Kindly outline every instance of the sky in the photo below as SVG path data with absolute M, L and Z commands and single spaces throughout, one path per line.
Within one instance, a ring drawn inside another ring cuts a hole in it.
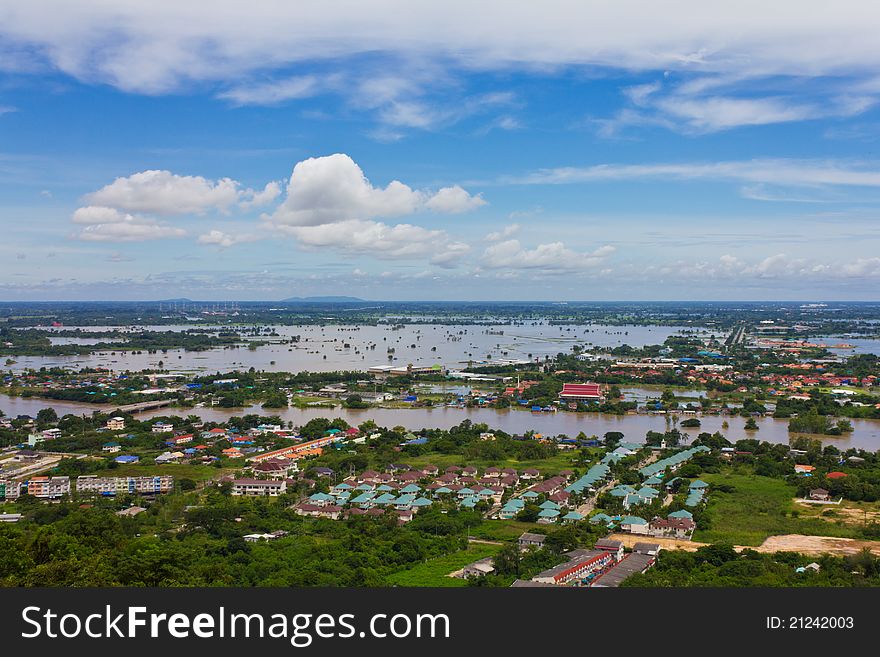
M 0 18 L 0 300 L 277 300 L 293 296 L 342 295 L 380 300 L 878 300 L 880 274 L 880 4 L 867 0 L 710 3 L 688 0 L 543 2 L 275 1 L 192 3 L 132 0 L 2 0 Z

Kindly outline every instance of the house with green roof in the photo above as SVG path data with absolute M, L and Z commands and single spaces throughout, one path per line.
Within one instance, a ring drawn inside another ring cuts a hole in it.
M 539 519 L 538 522 L 555 522 L 559 515 L 560 515 L 560 511 L 556 509 L 542 509 L 538 515 Z
M 615 524 L 615 519 L 608 515 L 601 512 L 589 518 L 589 522 L 592 524 L 603 524 L 610 528 Z
M 693 520 L 693 514 L 686 510 L 682 509 L 683 510 L 676 511 L 668 514 L 668 517 L 671 518 L 688 519 Z
M 560 508 L 558 504 L 550 500 L 547 500 L 538 506 L 542 509 L 558 509 Z
M 579 521 L 583 520 L 583 515 L 575 511 L 570 511 L 562 517 L 562 521 L 569 523 L 579 522 Z
M 643 518 L 635 516 L 624 516 L 620 522 L 620 529 L 623 531 L 635 534 L 648 534 L 649 530 L 648 521 Z

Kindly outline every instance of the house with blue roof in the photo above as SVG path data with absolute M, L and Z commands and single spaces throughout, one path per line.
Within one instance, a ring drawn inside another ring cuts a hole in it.
M 538 522 L 543 524 L 544 523 L 556 522 L 556 520 L 560 515 L 560 511 L 556 509 L 542 509 L 538 515 Z
M 575 511 L 570 511 L 562 517 L 563 522 L 570 523 L 578 522 L 583 520 L 583 515 Z
M 384 493 L 378 497 L 374 498 L 373 503 L 380 505 L 387 505 L 392 504 L 396 501 L 396 497 L 389 493 Z
M 624 516 L 620 521 L 620 529 L 623 531 L 635 534 L 648 534 L 649 530 L 648 521 L 643 518 L 635 516 Z

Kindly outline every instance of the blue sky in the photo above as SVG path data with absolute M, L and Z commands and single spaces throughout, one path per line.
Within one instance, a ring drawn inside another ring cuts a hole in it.
M 663 3 L 546 2 L 539 7 L 487 1 L 479 14 L 458 0 L 422 9 L 394 0 L 337 3 L 215 2 L 210 10 L 171 2 L 68 2 L 6 2 L 0 13 L 0 300 L 196 298 L 254 300 L 326 294 L 381 299 L 583 300 L 644 299 L 876 299 L 880 273 L 880 106 L 880 10 L 871 2 L 779 2 L 774 13 L 750 0 L 723 11 L 685 0 Z

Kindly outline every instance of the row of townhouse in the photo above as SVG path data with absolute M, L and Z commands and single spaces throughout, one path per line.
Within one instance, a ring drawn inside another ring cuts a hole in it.
M 249 460 L 254 463 L 279 458 L 286 458 L 295 460 L 309 456 L 313 456 L 320 455 L 324 447 L 346 439 L 347 437 L 345 433 L 340 431 L 318 439 L 300 443 L 295 445 L 259 454 L 252 457 Z
M 174 477 L 169 475 L 143 476 L 111 477 L 102 477 L 95 475 L 83 475 L 76 478 L 76 490 L 80 493 L 93 493 L 106 496 L 111 496 L 127 494 L 156 494 L 172 492 L 174 485 Z
M 70 494 L 71 490 L 71 482 L 68 476 L 40 476 L 31 478 L 27 482 L 27 493 L 34 497 L 42 499 L 57 499 Z
M 20 495 L 21 482 L 20 481 L 0 479 L 0 499 L 10 500 L 17 499 Z
M 288 480 L 284 479 L 268 479 L 268 480 L 249 478 L 233 479 L 231 493 L 234 496 L 247 496 L 256 497 L 263 496 L 276 497 L 286 492 Z

